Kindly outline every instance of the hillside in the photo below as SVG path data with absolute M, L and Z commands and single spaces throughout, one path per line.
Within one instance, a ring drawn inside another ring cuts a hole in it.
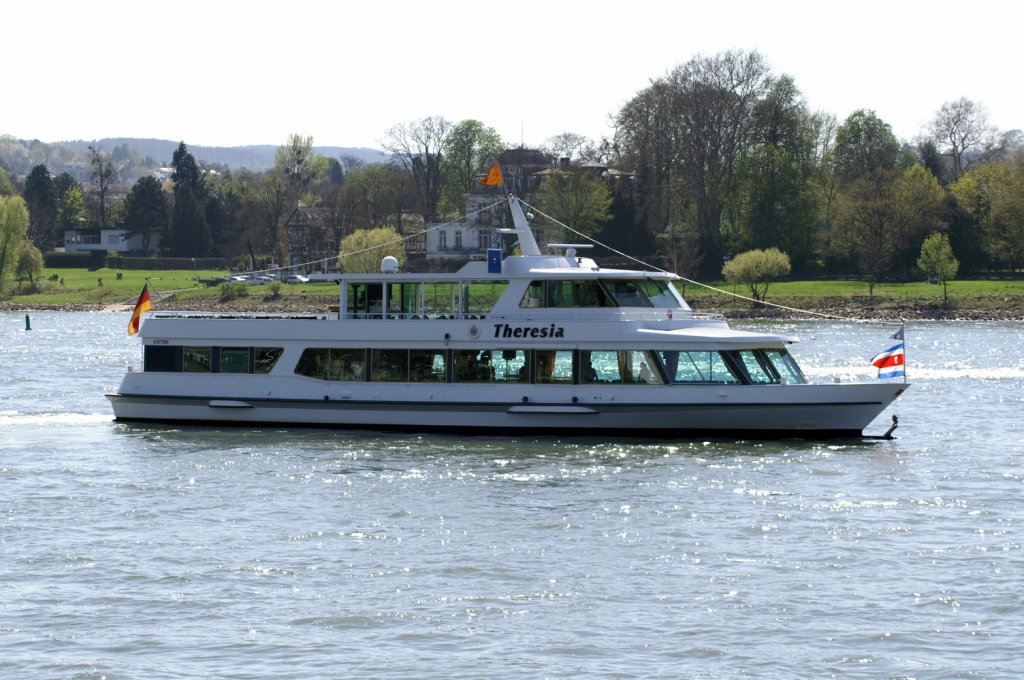
M 48 143 L 37 140 L 22 140 L 6 135 L 0 135 L 0 166 L 20 177 L 26 176 L 36 164 L 43 163 L 55 174 L 67 172 L 80 181 L 85 176 L 90 145 L 114 156 L 119 165 L 134 167 L 123 179 L 130 182 L 147 168 L 169 165 L 180 141 L 133 138 L 107 138 L 95 140 L 77 140 Z M 262 171 L 273 167 L 277 145 L 255 145 L 235 147 L 218 147 L 192 146 L 186 141 L 189 151 L 200 164 L 214 164 L 234 169 L 244 168 L 254 171 Z M 375 149 L 351 147 L 319 146 L 314 151 L 328 158 L 354 157 L 366 164 L 384 161 L 384 152 Z
M 273 166 L 278 145 L 254 145 L 235 147 L 192 146 L 185 140 L 189 150 L 199 163 L 220 164 L 234 169 L 245 168 L 256 171 L 265 170 Z M 180 142 L 167 140 L 128 138 L 107 138 L 93 141 L 80 140 L 60 142 L 65 146 L 76 151 L 87 152 L 89 147 L 99 145 L 100 149 L 108 152 L 117 147 L 126 146 L 137 151 L 144 157 L 148 156 L 161 163 L 169 163 Z M 368 164 L 383 161 L 383 152 L 375 149 L 325 146 L 314 146 L 314 152 L 329 158 L 338 158 L 342 156 L 352 156 Z

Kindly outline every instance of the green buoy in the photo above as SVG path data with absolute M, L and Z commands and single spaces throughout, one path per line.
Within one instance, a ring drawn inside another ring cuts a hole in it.
M 27 314 L 26 313 L 25 320 L 25 328 L 26 332 L 31 330 L 30 319 L 29 315 Z

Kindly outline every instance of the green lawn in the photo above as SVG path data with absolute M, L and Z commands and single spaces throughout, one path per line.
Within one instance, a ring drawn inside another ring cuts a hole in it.
M 175 291 L 177 299 L 218 299 L 221 293 L 217 287 L 207 287 L 199 280 L 225 276 L 225 272 L 209 270 L 190 271 L 186 270 L 121 270 L 121 280 L 117 276 L 118 270 L 107 268 L 96 270 L 54 268 L 43 271 L 40 293 L 21 294 L 18 282 L 9 282 L 0 301 L 25 305 L 53 305 L 134 303 L 145 284 L 149 282 L 151 295 Z M 282 285 L 279 292 L 283 296 L 292 296 L 314 291 L 318 294 L 336 294 L 337 284 L 327 282 L 298 285 Z M 267 286 L 251 286 L 249 297 L 259 298 L 266 294 Z M 21 288 L 28 289 L 27 282 Z
M 20 294 L 18 282 L 9 282 L 0 302 L 31 306 L 132 304 L 148 280 L 152 294 L 174 291 L 176 300 L 181 306 L 190 302 L 216 302 L 222 297 L 219 287 L 205 287 L 199 280 L 226 275 L 224 271 L 152 270 L 123 270 L 119 281 L 116 270 L 106 268 L 94 271 L 58 268 L 44 270 L 40 293 Z M 811 308 L 840 299 L 876 305 L 941 306 L 943 302 L 943 286 L 921 282 L 876 284 L 873 297 L 868 297 L 868 285 L 863 281 L 826 280 L 822 281 L 787 281 L 770 284 L 766 298 L 768 302 L 802 308 Z M 1024 280 L 991 280 L 974 279 L 953 281 L 948 284 L 949 306 L 953 308 L 1001 309 L 1024 310 Z M 737 309 L 751 306 L 749 301 L 733 298 L 694 284 L 686 284 L 681 292 L 700 309 L 722 308 Z M 303 296 L 332 297 L 337 296 L 337 284 L 330 282 L 279 286 L 277 299 L 298 301 Z M 269 286 L 248 286 L 244 299 L 254 302 L 266 300 L 270 292 Z M 714 286 L 730 293 L 749 295 L 745 287 L 714 281 Z

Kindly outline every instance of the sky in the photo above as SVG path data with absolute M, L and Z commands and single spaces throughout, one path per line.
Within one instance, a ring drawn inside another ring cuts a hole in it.
M 841 121 L 858 109 L 871 109 L 907 142 L 923 132 L 942 104 L 965 97 L 984 107 L 990 123 L 1001 130 L 1024 128 L 1020 41 L 1024 6 L 996 1 L 901 0 L 844 2 L 709 0 L 700 3 L 678 0 L 521 0 L 509 3 L 456 0 L 374 2 L 187 0 L 163 3 L 116 0 L 16 2 L 2 10 L 4 68 L 0 112 L 0 134 L 49 142 L 125 137 L 165 139 L 198 146 L 284 145 L 292 134 L 312 137 L 314 145 L 380 148 L 390 127 L 437 115 L 454 122 L 474 118 L 494 128 L 510 145 L 538 146 L 554 136 L 568 131 L 597 140 L 614 132 L 610 119 L 639 91 L 693 57 L 731 50 L 760 51 L 776 75 L 791 75 L 811 110 L 831 113 Z

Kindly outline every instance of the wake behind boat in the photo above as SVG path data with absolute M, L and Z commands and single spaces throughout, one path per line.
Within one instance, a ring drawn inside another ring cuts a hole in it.
M 796 338 L 732 330 L 721 315 L 693 312 L 674 286 L 680 277 L 664 272 L 601 268 L 571 245 L 556 246 L 563 254 L 542 255 L 516 196 L 507 200 L 522 255 L 503 257 L 500 250 L 490 251 L 486 262 L 470 262 L 454 274 L 399 274 L 393 258 L 385 258 L 381 273 L 330 276 L 339 283 L 339 309 L 321 314 L 276 316 L 185 313 L 150 313 L 138 331 L 143 343 L 143 371 L 128 371 L 116 392 L 107 395 L 118 421 L 295 425 L 525 435 L 565 433 L 622 436 L 770 438 L 789 437 L 857 437 L 908 385 L 904 383 L 809 384 L 787 348 Z

